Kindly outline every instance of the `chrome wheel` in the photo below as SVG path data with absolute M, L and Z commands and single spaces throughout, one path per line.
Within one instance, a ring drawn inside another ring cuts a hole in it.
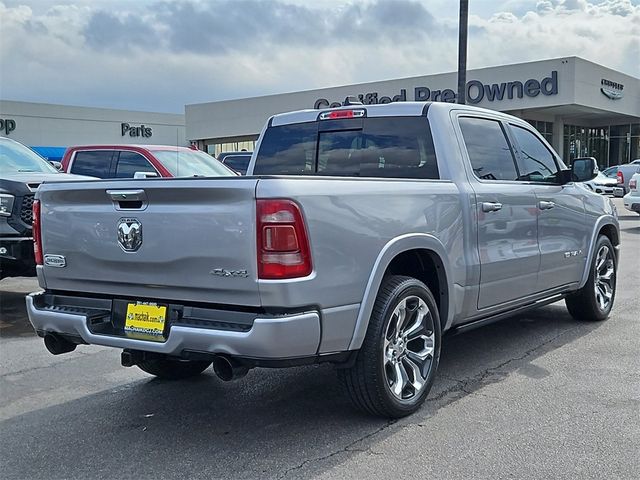
M 409 400 L 419 394 L 426 383 L 431 368 L 435 345 L 435 338 L 433 324 L 433 317 L 427 305 L 423 299 L 417 296 L 408 296 L 400 301 L 393 311 L 387 327 L 383 345 L 384 370 L 387 384 L 392 394 L 399 400 Z
M 612 301 L 615 285 L 615 265 L 611 249 L 606 245 L 602 245 L 599 249 L 597 253 L 595 265 L 595 279 L 594 286 L 596 299 L 598 306 L 602 311 L 606 311 L 610 308 Z

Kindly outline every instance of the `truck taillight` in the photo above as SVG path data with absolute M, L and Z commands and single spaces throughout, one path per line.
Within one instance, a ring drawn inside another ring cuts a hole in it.
M 258 278 L 263 279 L 287 279 L 308 276 L 312 271 L 310 248 L 306 228 L 301 211 L 297 204 L 290 200 L 284 199 L 257 200 L 257 236 Z
M 32 226 L 32 232 L 34 243 L 34 254 L 36 265 L 43 265 L 42 241 L 41 240 L 41 209 L 39 200 L 34 200 L 32 208 L 33 209 Z
M 634 178 L 633 178 L 630 180 L 629 187 L 631 190 L 636 190 L 637 188 L 637 180 Z
M 617 175 L 617 183 L 620 184 L 624 184 L 624 174 L 621 172 L 623 171 L 618 171 L 616 177 Z

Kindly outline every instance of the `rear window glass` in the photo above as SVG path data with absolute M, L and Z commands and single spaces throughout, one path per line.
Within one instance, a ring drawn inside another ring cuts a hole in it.
M 434 149 L 428 122 L 425 117 L 386 117 L 382 118 L 366 118 L 361 122 L 345 120 L 323 124 L 318 122 L 272 127 L 267 130 L 261 143 L 253 173 L 257 175 L 282 174 L 406 178 L 418 178 L 435 179 L 439 177 Z

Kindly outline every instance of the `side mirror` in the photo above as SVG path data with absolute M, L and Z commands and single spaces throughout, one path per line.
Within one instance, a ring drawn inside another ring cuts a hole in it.
M 139 179 L 154 178 L 159 176 L 158 173 L 154 172 L 146 171 L 137 171 L 136 173 L 135 171 L 133 178 L 135 179 Z
M 579 158 L 575 158 L 571 166 L 571 180 L 575 182 L 585 182 L 591 180 L 596 177 L 599 170 L 595 158 L 591 157 L 581 157 Z
M 61 162 L 55 161 L 49 161 L 50 164 L 59 171 L 61 172 L 63 169 Z

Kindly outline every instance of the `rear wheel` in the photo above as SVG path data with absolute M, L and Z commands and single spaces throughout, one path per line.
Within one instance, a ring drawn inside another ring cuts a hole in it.
M 607 318 L 613 306 L 615 297 L 617 264 L 614 248 L 608 237 L 601 235 L 597 240 L 587 282 L 581 289 L 565 298 L 565 302 L 570 313 L 576 320 L 601 321 Z
M 154 375 L 160 378 L 174 380 L 182 379 L 192 377 L 200 374 L 211 365 L 211 362 L 205 361 L 197 361 L 178 359 L 173 359 L 166 357 L 143 360 L 137 364 L 139 368 L 147 373 Z
M 439 360 L 441 333 L 439 316 L 436 303 L 429 289 L 417 279 L 403 276 L 391 276 L 384 280 L 377 297 L 366 335 L 353 367 L 339 370 L 339 376 L 350 398 L 355 406 L 371 414 L 393 418 L 403 417 L 416 411 L 424 401 L 432 385 Z

